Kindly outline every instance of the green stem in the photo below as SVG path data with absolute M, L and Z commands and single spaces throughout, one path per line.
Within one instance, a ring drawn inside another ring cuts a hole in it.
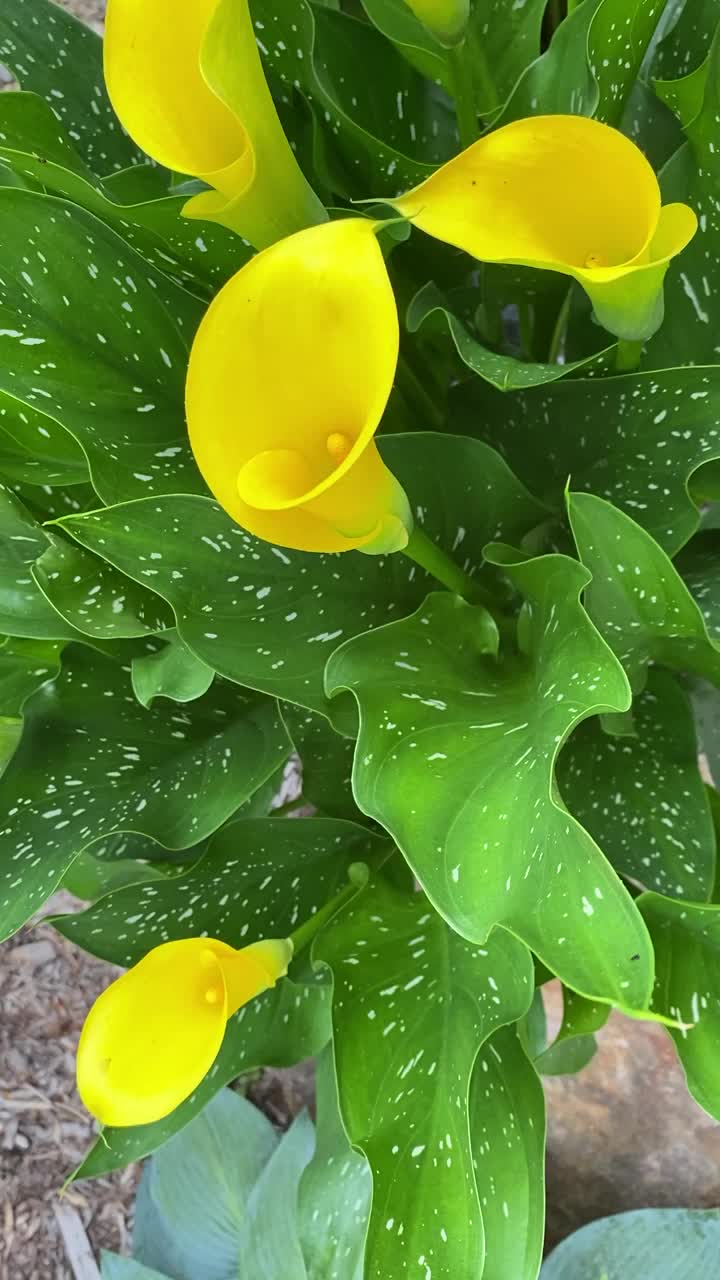
M 566 336 L 572 297 L 572 286 L 570 286 L 559 311 L 554 329 L 552 334 L 548 359 L 549 363 L 556 364 L 563 350 Z
M 615 367 L 617 372 L 628 372 L 636 370 L 640 366 L 644 342 L 619 339 L 616 351 Z
M 370 868 L 365 862 L 354 862 L 348 868 L 349 882 L 343 889 L 291 934 L 289 939 L 293 945 L 293 953 L 297 954 L 312 942 L 315 936 L 340 908 L 368 883 Z
M 468 57 L 468 47 L 465 41 L 448 50 L 448 60 L 461 147 L 463 150 L 474 143 L 479 136 L 478 117 L 475 102 L 475 94 L 472 71 Z
M 397 367 L 396 378 L 397 384 L 404 395 L 418 413 L 420 417 L 425 419 L 436 429 L 442 427 L 444 420 L 444 415 L 410 365 L 404 355 L 400 354 Z
M 471 603 L 483 603 L 489 606 L 497 607 L 497 603 L 481 585 L 463 570 L 416 525 L 403 553 L 415 563 L 434 577 L 451 592 L 458 594 Z

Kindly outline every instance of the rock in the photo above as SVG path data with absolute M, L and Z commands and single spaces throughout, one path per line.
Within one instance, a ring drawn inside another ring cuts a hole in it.
M 34 970 L 56 959 L 56 951 L 50 940 L 38 940 L 16 947 L 9 955 L 10 962 Z

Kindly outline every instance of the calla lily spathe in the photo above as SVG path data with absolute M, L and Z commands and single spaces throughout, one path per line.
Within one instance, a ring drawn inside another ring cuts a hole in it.
M 103 1124 L 122 1126 L 152 1123 L 169 1113 L 196 1089 L 216 1058 L 223 1039 L 228 1018 L 241 1007 L 272 986 L 287 972 L 293 950 L 290 940 L 265 940 L 237 950 L 222 942 L 204 937 L 164 943 L 150 951 L 140 962 L 114 982 L 96 999 L 83 1027 L 77 1053 L 77 1088 L 87 1109 Z
M 376 237 L 377 223 L 356 217 L 305 230 L 270 247 L 249 262 L 218 294 L 202 321 L 191 350 L 186 391 L 187 419 L 192 449 L 203 477 L 220 504 L 237 523 L 268 542 L 304 551 L 335 552 L 356 549 L 375 554 L 404 549 L 413 525 L 406 494 L 379 456 L 374 437 L 393 385 L 398 354 L 399 332 L 395 299 Z
M 305 226 L 324 221 L 327 213 L 303 176 L 281 126 L 262 68 L 247 0 L 108 0 L 104 49 L 105 81 L 114 109 L 128 133 L 146 153 L 169 169 L 204 180 L 212 189 L 194 196 L 184 207 L 185 216 L 217 221 L 240 233 L 258 249 Z
M 591 299 L 598 322 L 621 339 L 640 342 L 651 336 L 663 321 L 663 280 L 671 259 L 685 247 L 697 229 L 697 217 L 687 205 L 677 203 L 662 207 L 657 176 L 639 148 L 616 129 L 582 116 L 558 115 L 523 118 L 490 133 L 439 169 L 418 187 L 391 203 L 422 230 L 464 250 L 483 261 L 520 264 L 557 271 L 577 279 Z

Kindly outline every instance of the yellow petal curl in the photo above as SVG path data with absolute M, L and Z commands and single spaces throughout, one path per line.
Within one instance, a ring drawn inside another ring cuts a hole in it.
M 513 263 L 558 271 L 577 279 L 591 298 L 599 322 L 616 336 L 633 341 L 648 339 L 663 319 L 662 285 L 670 260 L 683 249 L 695 233 L 698 219 L 686 204 L 662 205 L 656 174 L 637 146 L 616 129 L 582 116 L 556 115 L 525 118 L 491 132 L 446 164 L 416 188 L 392 203 L 421 230 L 462 249 L 483 261 Z
M 190 355 L 186 399 L 190 443 L 200 470 L 217 500 L 236 522 L 267 542 L 304 551 L 337 552 L 356 548 L 374 554 L 403 549 L 413 523 L 404 491 L 381 459 L 373 439 L 392 388 L 398 354 L 399 332 L 395 299 L 371 220 L 351 218 L 308 229 L 276 244 L 250 261 L 216 296 L 200 326 Z
M 83 1027 L 77 1053 L 77 1088 L 87 1109 L 103 1124 L 122 1126 L 150 1123 L 168 1114 L 193 1092 L 213 1064 L 222 1043 L 227 1020 L 236 1010 L 273 985 L 287 972 L 293 945 L 287 940 L 265 940 L 237 950 L 215 939 L 192 938 L 163 944 L 150 951 L 140 962 L 110 985 L 93 1004 Z
M 262 69 L 247 0 L 108 0 L 104 49 L 105 79 L 113 107 L 128 133 L 148 155 L 174 171 L 204 180 L 213 189 L 193 197 L 184 207 L 185 216 L 217 221 L 237 231 L 259 249 L 300 228 L 326 220 L 326 212 L 301 172 L 280 123 Z

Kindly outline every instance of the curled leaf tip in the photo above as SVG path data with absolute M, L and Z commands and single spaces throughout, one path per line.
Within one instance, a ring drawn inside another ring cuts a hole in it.
M 657 176 L 639 148 L 619 131 L 584 116 L 552 115 L 517 120 L 483 137 L 393 204 L 424 232 L 461 248 L 482 261 L 513 263 L 561 272 L 578 280 L 591 299 L 598 321 L 618 337 L 632 341 L 646 340 L 656 331 L 663 319 L 663 281 L 670 261 L 684 248 L 695 233 L 698 221 L 692 209 L 680 203 L 662 207 Z
M 103 1124 L 125 1126 L 151 1123 L 170 1113 L 197 1087 L 213 1063 L 223 1039 L 227 1020 L 236 1010 L 275 984 L 286 972 L 292 956 L 292 944 L 287 940 L 265 940 L 237 950 L 222 942 L 205 938 L 192 938 L 163 944 L 150 951 L 140 962 L 110 985 L 93 1004 L 80 1036 L 77 1058 L 77 1088 L 87 1109 Z
M 398 320 L 394 297 L 372 221 L 351 218 L 300 232 L 276 244 L 253 259 L 220 292 L 204 318 L 192 347 L 187 384 L 187 414 L 191 445 L 200 470 L 215 497 L 236 522 L 265 541 L 304 551 L 335 552 L 356 549 L 375 554 L 403 549 L 413 522 L 405 492 L 381 460 L 374 437 L 392 388 L 398 353 Z

